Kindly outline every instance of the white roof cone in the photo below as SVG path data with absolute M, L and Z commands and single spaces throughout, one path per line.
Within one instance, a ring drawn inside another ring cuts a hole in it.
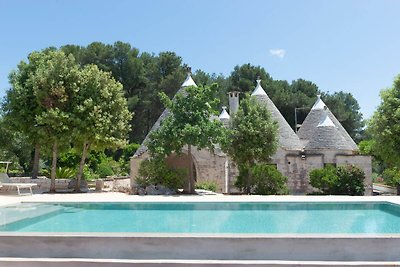
M 230 119 L 230 115 L 228 113 L 226 109 L 228 107 L 224 106 L 221 108 L 223 109 L 220 115 L 219 114 L 219 118 L 220 120 L 225 119 Z
M 182 87 L 194 86 L 197 87 L 197 86 L 193 79 L 192 80 L 191 74 L 189 71 L 186 79 L 181 86 Z
M 257 80 L 257 85 L 253 92 L 252 92 L 251 96 L 256 96 L 267 95 L 265 91 L 262 87 L 260 83 L 261 83 L 261 79 L 257 79 L 256 82 Z
M 312 110 L 318 110 L 325 109 L 326 105 L 322 100 L 321 97 L 321 95 L 317 95 L 317 100 L 311 109 Z

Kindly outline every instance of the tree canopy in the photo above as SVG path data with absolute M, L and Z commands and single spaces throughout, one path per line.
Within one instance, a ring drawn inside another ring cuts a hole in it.
M 370 131 L 372 132 L 372 137 L 374 141 L 374 152 L 378 154 L 382 159 L 385 162 L 392 167 L 400 167 L 400 76 L 396 76 L 392 87 L 385 90 L 381 91 L 381 102 L 374 114 L 369 124 Z
M 257 163 L 269 163 L 271 157 L 276 151 L 278 143 L 278 126 L 277 122 L 273 120 L 271 114 L 267 108 L 259 103 L 255 98 L 248 96 L 240 102 L 239 110 L 231 118 L 230 126 L 226 131 L 225 139 L 223 143 L 223 149 L 235 163 L 238 167 L 244 180 L 242 188 L 248 193 L 251 193 L 251 168 Z
M 81 71 L 79 84 L 79 88 L 73 96 L 72 110 L 71 114 L 73 121 L 72 143 L 82 147 L 82 155 L 77 176 L 76 191 L 80 191 L 80 183 L 87 154 L 90 149 L 103 150 L 106 148 L 120 147 L 126 144 L 126 137 L 130 129 L 128 123 L 132 116 L 127 107 L 127 102 L 123 95 L 122 85 L 114 80 L 109 73 L 101 71 L 96 65 L 86 65 Z
M 2 106 L 5 118 L 11 116 L 13 120 L 8 120 L 7 124 L 16 132 L 15 136 L 14 148 L 3 146 L 2 150 L 18 152 L 18 140 L 25 140 L 29 146 L 25 146 L 32 151 L 35 147 L 35 160 L 33 176 L 37 175 L 40 147 L 43 141 L 47 144 L 45 125 L 49 126 L 51 119 L 55 123 L 63 124 L 61 128 L 55 126 L 55 130 L 59 130 L 66 126 L 71 118 L 63 115 L 69 104 L 71 93 L 68 88 L 79 86 L 71 83 L 69 76 L 75 75 L 72 70 L 76 69 L 80 70 L 86 66 L 96 65 L 100 71 L 108 72 L 115 81 L 121 83 L 123 92 L 129 111 L 135 115 L 130 120 L 131 129 L 128 137 L 129 143 L 141 143 L 164 109 L 158 93 L 163 92 L 171 99 L 178 91 L 187 71 L 187 66 L 175 52 L 165 51 L 155 54 L 141 51 L 128 43 L 118 41 L 112 44 L 107 44 L 100 42 L 94 42 L 86 46 L 82 46 L 71 44 L 62 46 L 59 51 L 54 46 L 39 52 L 33 52 L 28 56 L 28 60 L 19 63 L 16 70 L 11 72 L 9 79 L 11 86 Z M 234 66 L 233 72 L 226 76 L 221 74 L 209 73 L 199 69 L 192 75 L 198 85 L 209 86 L 216 82 L 220 87 L 212 91 L 213 97 L 220 100 L 217 110 L 228 103 L 227 93 L 232 90 L 240 91 L 244 93 L 251 92 L 254 88 L 257 77 L 262 78 L 262 84 L 270 97 L 288 122 L 294 127 L 294 109 L 299 107 L 304 108 L 297 111 L 298 123 L 302 122 L 321 90 L 313 82 L 301 79 L 293 81 L 274 80 L 263 67 L 246 64 Z M 333 93 L 323 93 L 323 99 L 345 128 L 356 141 L 362 140 L 364 134 L 362 130 L 363 122 L 358 103 L 351 94 L 343 92 Z M 65 72 L 70 67 L 53 69 L 53 74 L 49 73 L 52 66 L 47 69 L 43 67 L 52 53 L 60 53 L 63 51 L 67 60 L 75 59 L 75 66 L 70 69 L 70 75 Z M 25 170 L 32 165 L 25 157 L 21 157 L 20 164 Z M 61 71 L 62 80 L 59 85 L 55 79 L 57 71 Z M 34 88 L 34 84 L 45 83 L 43 89 Z
M 183 88 L 172 100 L 164 93 L 160 93 L 161 99 L 165 107 L 169 112 L 168 116 L 161 123 L 160 128 L 151 133 L 150 137 L 150 141 L 148 145 L 150 153 L 155 158 L 160 157 L 164 158 L 174 152 L 179 154 L 185 146 L 190 160 L 189 173 L 190 176 L 185 191 L 189 193 L 194 193 L 194 181 L 193 166 L 191 150 L 194 147 L 199 150 L 205 148 L 209 149 L 213 151 L 216 145 L 220 142 L 223 135 L 224 129 L 221 122 L 217 119 L 212 119 L 212 116 L 216 114 L 216 108 L 218 101 L 213 94 L 217 87 L 215 84 L 211 86 L 191 86 Z

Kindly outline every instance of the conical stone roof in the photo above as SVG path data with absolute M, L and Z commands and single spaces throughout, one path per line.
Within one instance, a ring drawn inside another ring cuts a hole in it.
M 307 150 L 335 149 L 348 150 L 352 150 L 352 148 L 348 146 L 348 142 L 345 139 L 340 133 L 338 129 L 330 118 L 327 113 L 326 113 L 320 122 L 317 126 L 310 140 L 307 144 L 305 148 Z
M 161 123 L 170 113 L 168 109 L 165 109 L 152 127 L 139 148 L 135 153 L 134 156 L 139 156 L 144 153 L 148 150 L 147 146 L 145 145 L 149 139 L 149 137 L 151 133 L 159 128 Z M 184 88 L 189 86 L 193 86 L 198 87 L 192 78 L 190 73 L 187 74 L 186 80 L 182 83 L 181 88 L 177 91 L 176 95 L 177 94 L 181 93 L 184 89 Z
M 336 134 L 340 135 L 340 140 L 344 139 L 345 144 L 340 141 L 336 146 L 329 145 L 329 148 L 334 149 L 358 150 L 357 145 L 334 115 L 327 107 L 320 97 L 319 95 L 316 102 L 313 106 L 311 110 L 302 124 L 297 134 L 301 141 L 306 144 L 306 148 L 310 147 L 309 143 L 313 143 L 314 148 L 316 140 L 312 140 L 315 138 L 322 140 L 315 134 L 317 130 L 321 132 L 321 129 L 318 130 L 318 125 L 320 125 L 327 116 L 330 122 L 334 125 L 337 130 Z M 324 147 L 324 143 L 319 146 Z M 332 140 L 336 138 L 332 136 Z M 326 129 L 322 131 L 327 131 Z M 328 148 L 328 145 L 325 146 Z
M 272 117 L 278 124 L 279 146 L 286 150 L 302 150 L 303 147 L 298 137 L 275 105 L 260 84 L 261 80 L 257 80 L 257 85 L 253 92 L 251 96 L 256 98 L 258 102 L 266 106 L 271 113 Z

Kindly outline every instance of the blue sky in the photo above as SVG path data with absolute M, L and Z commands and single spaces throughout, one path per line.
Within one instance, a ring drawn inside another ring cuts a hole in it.
M 9 87 L 7 77 L 10 71 L 33 50 L 40 50 L 49 46 L 59 46 L 67 44 L 86 45 L 94 41 L 113 43 L 118 40 L 130 43 L 141 50 L 156 53 L 163 51 L 174 51 L 195 70 L 201 69 L 207 72 L 229 75 L 235 65 L 249 63 L 264 67 L 274 79 L 292 80 L 302 78 L 313 81 L 324 91 L 332 92 L 341 90 L 352 93 L 358 101 L 365 118 L 370 117 L 380 101 L 379 91 L 392 85 L 394 77 L 400 73 L 400 0 L 338 0 L 334 1 L 308 0 L 299 1 L 233 0 L 148 0 L 144 1 L 64 0 L 0 0 L 0 96 L 4 96 L 5 89 Z

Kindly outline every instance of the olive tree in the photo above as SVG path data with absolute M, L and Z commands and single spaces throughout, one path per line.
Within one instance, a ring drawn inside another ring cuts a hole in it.
M 29 79 L 28 83 L 33 89 L 33 94 L 39 110 L 35 117 L 36 125 L 36 130 L 41 136 L 45 136 L 47 141 L 44 143 L 47 148 L 51 150 L 52 159 L 50 192 L 55 192 L 55 183 L 57 159 L 60 148 L 67 147 L 71 139 L 73 125 L 73 121 L 71 115 L 73 95 L 79 90 L 80 70 L 72 55 L 67 56 L 62 51 L 51 51 L 47 53 L 39 52 L 32 53 L 38 57 L 38 67 Z
M 129 123 L 132 116 L 127 107 L 127 102 L 123 94 L 123 89 L 121 84 L 112 78 L 110 73 L 101 71 L 96 65 L 86 65 L 81 72 L 79 86 L 73 96 L 71 115 L 73 128 L 73 142 L 82 148 L 82 153 L 77 175 L 77 181 L 75 185 L 75 191 L 80 191 L 80 184 L 83 172 L 84 165 L 89 151 L 93 149 L 97 150 L 107 148 L 111 148 L 123 146 L 126 142 L 126 137 L 130 128 Z
M 187 148 L 189 160 L 189 178 L 184 188 L 184 192 L 191 193 L 195 192 L 192 152 L 193 146 L 197 149 L 209 148 L 212 152 L 220 141 L 224 133 L 224 129 L 221 122 L 216 119 L 211 119 L 212 115 L 216 115 L 216 107 L 219 101 L 213 96 L 218 87 L 214 84 L 210 86 L 201 86 L 197 87 L 193 86 L 185 87 L 183 90 L 176 94 L 173 100 L 169 99 L 164 93 L 160 94 L 163 104 L 169 111 L 169 115 L 161 122 L 161 126 L 156 130 L 151 133 L 150 140 L 148 145 L 151 156 L 164 158 L 174 152 L 181 153 L 183 148 Z
M 271 156 L 276 152 L 278 141 L 277 136 L 278 126 L 277 122 L 273 120 L 271 114 L 267 108 L 258 102 L 255 98 L 248 96 L 241 101 L 238 111 L 231 118 L 230 128 L 228 129 L 223 147 L 226 152 L 229 156 L 237 165 L 240 173 L 239 177 L 244 181 L 239 181 L 240 187 L 249 195 L 252 191 L 252 168 L 258 163 L 269 163 Z

